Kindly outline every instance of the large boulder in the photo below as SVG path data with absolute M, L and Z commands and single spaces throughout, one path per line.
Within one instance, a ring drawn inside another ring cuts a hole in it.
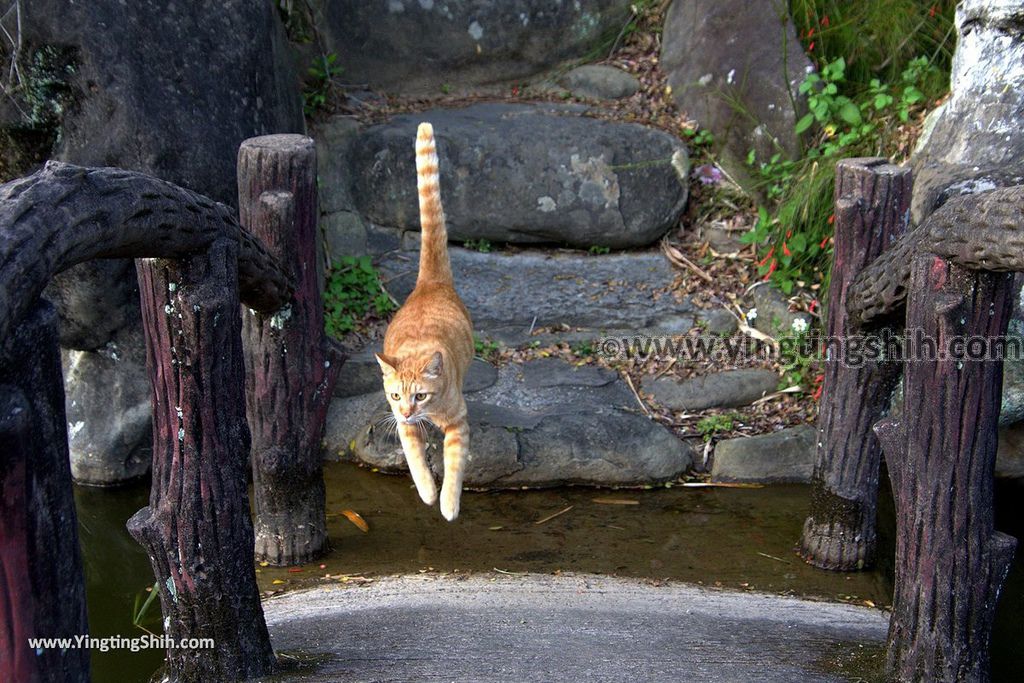
M 408 92 L 439 92 L 442 86 L 465 87 L 485 84 L 516 82 L 569 60 L 582 58 L 610 42 L 629 16 L 630 0 L 580 0 L 552 2 L 544 0 L 312 0 L 313 17 L 327 50 L 338 54 L 346 82 L 363 83 L 385 90 Z
M 378 225 L 417 231 L 419 223 L 413 143 L 419 121 L 432 122 L 438 142 L 442 193 L 452 240 L 486 240 L 493 242 L 556 243 L 585 248 L 596 246 L 623 248 L 647 245 L 659 239 L 676 222 L 686 204 L 688 159 L 685 147 L 674 136 L 642 125 L 611 122 L 584 116 L 581 107 L 483 104 L 461 109 L 437 110 L 400 116 L 362 132 L 348 147 L 352 197 L 364 218 Z
M 671 480 L 683 473 L 692 463 L 692 450 L 664 427 L 632 410 L 636 398 L 614 371 L 593 366 L 575 367 L 559 359 L 544 359 L 499 367 L 496 380 L 479 388 L 465 388 L 471 426 L 471 454 L 465 480 L 467 487 L 493 489 L 577 484 L 598 485 L 639 485 Z M 383 421 L 389 410 L 382 392 L 378 392 L 335 400 L 331 405 L 324 442 L 327 456 L 353 457 L 360 462 L 387 471 L 404 471 L 406 467 L 400 444 Z M 435 429 L 430 438 L 427 453 L 436 475 L 442 474 L 441 438 Z
M 952 68 L 950 98 L 930 115 L 912 160 L 915 182 L 912 206 L 912 218 L 917 224 L 952 196 L 1024 183 L 1024 134 L 1019 123 L 1024 119 L 1024 36 L 1020 28 L 1024 23 L 1024 3 L 1019 0 L 964 0 L 958 6 L 956 14 L 958 41 Z
M 86 166 L 114 166 L 149 173 L 228 203 L 236 203 L 235 165 L 239 143 L 248 137 L 277 132 L 303 132 L 304 126 L 296 76 L 291 66 L 286 40 L 273 3 L 248 0 L 224 0 L 214 3 L 169 3 L 156 0 L 134 0 L 128 3 L 34 0 L 21 6 L 21 35 L 27 54 L 51 45 L 73 50 L 74 61 L 67 67 L 75 104 L 65 109 L 59 141 L 51 158 Z
M 780 150 L 794 158 L 800 151 L 795 125 L 803 112 L 794 110 L 794 103 L 802 107 L 802 97 L 798 92 L 799 85 L 813 68 L 802 48 L 784 0 L 675 0 L 668 11 L 662 36 L 661 68 L 666 72 L 676 104 L 703 127 L 713 133 L 722 166 L 744 186 L 753 187 L 753 179 L 745 162 L 750 150 L 755 150 L 758 159 L 766 160 Z
M 152 446 L 152 418 L 151 395 L 140 331 L 136 328 L 126 328 L 116 333 L 115 339 L 96 351 L 67 350 L 63 352 L 66 412 L 72 476 L 76 482 L 89 485 L 108 486 L 124 483 L 145 475 L 150 469 Z
M 42 124 L 51 127 L 50 145 L 39 148 L 39 161 L 49 157 L 84 166 L 114 166 L 148 173 L 234 205 L 237 197 L 235 166 L 239 142 L 259 134 L 304 131 L 298 80 L 292 68 L 284 34 L 273 3 L 232 0 L 210 3 L 167 3 L 154 0 L 136 0 L 126 3 L 35 0 L 20 7 L 20 26 L 12 26 L 13 13 L 6 14 L 5 28 L 20 31 L 22 58 L 33 80 L 24 91 L 35 98 L 31 106 L 19 108 L 29 120 L 0 122 L 10 136 Z M 96 387 L 69 386 L 68 395 L 93 404 L 77 407 L 102 426 L 122 421 L 113 412 L 125 406 L 102 398 L 106 392 L 131 380 L 140 384 L 123 394 L 148 398 L 142 352 L 125 353 L 115 365 L 103 351 L 109 344 L 138 343 L 139 308 L 133 263 L 115 260 L 77 266 L 58 277 L 46 294 L 57 304 L 62 320 L 62 343 L 70 348 L 101 354 L 93 358 L 78 357 L 79 366 L 89 370 L 73 376 Z M 84 427 L 70 443 L 74 471 L 118 472 L 126 456 L 149 446 L 143 430 L 125 429 L 110 437 L 119 445 L 107 454 Z M 112 461 L 97 465 L 108 454 Z M 134 434 L 139 442 L 125 443 Z

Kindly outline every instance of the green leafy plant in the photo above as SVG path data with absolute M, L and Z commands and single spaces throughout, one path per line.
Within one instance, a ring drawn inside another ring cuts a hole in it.
M 383 316 L 395 309 L 395 303 L 383 288 L 376 270 L 369 256 L 346 256 L 337 259 L 328 273 L 324 295 L 325 317 L 325 328 L 328 334 L 338 337 L 357 328 L 357 324 L 369 315 Z
M 463 246 L 468 249 L 476 250 L 482 253 L 488 253 L 492 251 L 492 244 L 487 240 L 482 238 L 478 240 L 468 240 L 464 242 Z
M 474 347 L 476 355 L 485 360 L 490 360 L 500 352 L 500 345 L 492 340 L 474 336 Z
M 693 147 L 699 147 L 710 148 L 714 143 L 714 137 L 710 130 L 699 128 L 687 128 L 683 130 L 683 134 L 690 142 Z
M 590 341 L 578 342 L 575 346 L 571 347 L 574 354 L 579 357 L 589 357 L 594 355 L 595 351 L 593 342 Z
M 333 83 L 333 79 L 343 71 L 342 67 L 337 64 L 337 56 L 334 52 L 321 56 L 308 70 L 307 86 L 303 93 L 304 109 L 306 115 L 311 115 L 326 107 Z
M 822 68 L 820 74 L 809 73 L 798 89 L 807 96 L 809 112 L 796 123 L 796 133 L 809 133 L 813 129 L 812 142 L 800 159 L 790 160 L 777 153 L 760 164 L 752 151 L 747 161 L 760 176 L 768 204 L 761 207 L 753 230 L 744 236 L 744 242 L 760 245 L 759 274 L 770 279 L 785 293 L 813 282 L 826 285 L 830 266 L 835 163 L 841 158 L 856 156 L 890 156 L 896 152 L 892 141 L 899 126 L 927 101 L 921 88 L 923 82 L 934 70 L 925 59 L 911 60 L 900 76 L 899 82 L 890 86 L 874 78 L 865 89 L 855 91 L 847 86 L 845 58 L 838 58 Z
M 702 436 L 705 442 L 711 441 L 711 439 L 720 433 L 731 431 L 734 427 L 736 415 L 732 414 L 720 414 L 707 416 L 699 420 L 696 426 L 697 430 Z
M 908 135 L 897 131 L 947 90 L 955 37 L 953 17 L 957 0 L 880 0 L 876 2 L 849 2 L 845 0 L 789 0 L 790 9 L 803 48 L 819 70 L 806 77 L 799 90 L 807 97 L 808 112 L 797 121 L 795 131 L 803 136 L 805 148 L 798 159 L 786 159 L 781 152 L 757 159 L 752 151 L 747 160 L 760 180 L 765 206 L 746 241 L 759 245 L 759 272 L 787 293 L 802 284 L 819 283 L 827 291 L 831 254 L 833 195 L 835 164 L 839 158 L 855 156 L 884 156 L 898 162 L 909 153 Z
M 610 253 L 610 248 L 605 246 L 593 245 L 588 248 L 588 253 L 592 255 L 602 255 Z
M 955 40 L 953 17 L 957 0 L 873 0 L 869 2 L 852 2 L 848 0 L 789 0 L 791 14 L 803 47 L 819 69 L 839 57 L 844 57 L 847 65 L 846 77 L 859 90 L 866 87 L 873 78 L 884 82 L 895 82 L 913 59 L 923 55 L 937 71 L 925 80 L 923 90 L 927 97 L 935 99 L 945 91 Z

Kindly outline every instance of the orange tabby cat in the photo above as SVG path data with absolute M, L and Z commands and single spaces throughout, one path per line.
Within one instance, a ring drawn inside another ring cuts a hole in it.
M 458 516 L 464 468 L 468 456 L 469 434 L 466 405 L 462 395 L 463 380 L 474 353 L 472 324 L 467 310 L 454 290 L 447 246 L 447 234 L 440 193 L 438 160 L 431 123 L 421 123 L 418 128 L 416 152 L 421 229 L 420 263 L 416 286 L 387 329 L 382 354 L 376 354 L 383 373 L 384 388 L 396 421 L 399 436 L 407 462 L 420 497 L 430 506 L 437 500 L 436 485 L 425 455 L 424 424 L 430 421 L 444 431 L 444 474 L 440 504 L 442 515 L 450 522 Z

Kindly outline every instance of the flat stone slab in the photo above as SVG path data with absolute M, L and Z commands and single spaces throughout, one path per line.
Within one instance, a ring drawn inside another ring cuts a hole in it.
M 728 370 L 682 380 L 668 376 L 652 381 L 643 381 L 642 386 L 643 391 L 651 395 L 663 406 L 672 410 L 695 411 L 719 407 L 738 407 L 747 405 L 776 389 L 780 377 L 772 370 L 752 369 Z
M 382 342 L 371 348 L 366 349 L 347 358 L 339 374 L 333 395 L 337 397 L 349 397 L 382 392 L 383 386 L 380 366 L 374 357 L 374 353 L 382 351 Z M 478 391 L 492 385 L 497 379 L 497 367 L 480 359 L 474 359 L 471 363 L 464 381 L 464 392 Z
M 635 76 L 619 68 L 605 65 L 584 65 L 571 70 L 559 79 L 558 83 L 568 89 L 574 96 L 595 99 L 618 99 L 631 96 L 638 92 L 640 88 L 640 82 Z
M 849 681 L 848 677 L 828 672 L 819 662 L 840 647 L 884 647 L 888 619 L 879 610 L 751 593 L 719 592 L 681 584 L 655 586 L 646 581 L 581 575 L 463 576 L 386 577 L 364 587 L 334 586 L 287 594 L 267 600 L 263 606 L 275 651 L 295 654 L 309 663 L 278 681 L 445 681 L 590 681 L 815 682 Z
M 437 94 L 448 88 L 458 89 L 519 82 L 566 61 L 582 58 L 595 51 L 607 50 L 607 40 L 619 30 L 630 16 L 630 0 L 576 0 L 564 3 L 545 0 L 397 0 L 374 2 L 363 0 L 314 0 L 310 5 L 317 18 L 317 35 L 325 42 L 324 53 L 336 53 L 347 83 L 363 83 L 389 92 Z
M 489 489 L 554 486 L 568 484 L 603 485 L 642 485 L 675 479 L 692 464 L 692 449 L 663 426 L 638 413 L 633 395 L 615 372 L 603 368 L 586 366 L 577 368 L 559 359 L 544 359 L 500 367 L 492 384 L 467 388 L 466 396 L 471 428 L 470 460 L 465 475 L 466 487 Z M 333 400 L 329 411 L 324 443 L 327 457 L 350 457 L 381 470 L 399 472 L 408 470 L 400 445 L 386 419 L 390 412 L 382 391 Z M 440 432 L 429 430 L 427 454 L 436 476 L 441 477 L 443 466 Z
M 451 239 L 459 241 L 484 239 L 503 243 L 553 243 L 587 249 L 592 246 L 623 248 L 651 245 L 675 225 L 687 202 L 689 162 L 684 143 L 665 132 L 637 124 L 606 121 L 582 115 L 587 109 L 568 105 L 528 105 L 489 103 L 458 109 L 434 110 L 399 116 L 358 133 L 348 148 L 352 198 L 365 219 L 374 224 L 406 230 L 419 230 L 418 200 L 414 162 L 414 142 L 419 122 L 433 123 L 440 163 L 442 195 Z
M 480 252 L 451 246 L 450 253 L 457 291 L 470 312 L 477 335 L 512 345 L 547 339 L 530 335 L 531 330 L 563 325 L 584 330 L 578 336 L 592 339 L 604 332 L 621 332 L 633 336 L 640 334 L 683 334 L 693 327 L 696 310 L 688 301 L 677 302 L 671 295 L 655 295 L 671 284 L 677 272 L 657 251 L 601 255 L 589 255 L 563 251 Z M 418 262 L 418 251 L 393 251 L 380 258 L 379 267 L 389 292 L 403 302 L 414 287 Z M 558 338 L 567 339 L 571 335 L 559 333 Z
M 715 445 L 712 480 L 719 482 L 739 482 L 782 483 L 786 482 L 807 483 L 811 481 L 815 454 L 815 441 L 816 429 L 810 425 L 801 425 L 769 434 L 724 440 Z
M 753 319 L 753 326 L 758 330 L 778 339 L 798 334 L 797 328 L 808 329 L 812 321 L 811 316 L 806 313 L 790 311 L 788 301 L 781 291 L 767 284 L 763 284 L 754 288 L 751 293 L 755 305 L 756 315 Z

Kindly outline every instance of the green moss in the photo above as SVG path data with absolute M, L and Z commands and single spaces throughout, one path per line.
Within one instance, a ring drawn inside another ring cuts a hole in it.
M 4 116 L 0 120 L 0 183 L 24 175 L 51 156 L 53 148 L 60 142 L 63 117 L 76 103 L 76 94 L 71 82 L 78 68 L 77 50 L 69 47 L 44 45 L 26 51 L 18 60 L 21 82 L 3 85 L 3 93 L 6 97 Z

